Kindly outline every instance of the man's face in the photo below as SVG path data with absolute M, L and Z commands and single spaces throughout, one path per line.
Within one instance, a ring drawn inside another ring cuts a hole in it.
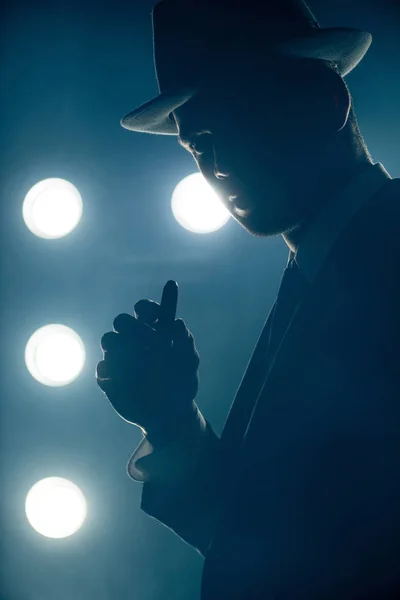
M 296 191 L 301 186 L 310 166 L 307 132 L 300 116 L 301 111 L 295 100 L 279 81 L 280 65 L 276 62 L 271 64 L 267 80 L 261 81 L 260 71 L 250 67 L 231 73 L 225 71 L 202 87 L 194 97 L 173 113 L 178 127 L 178 142 L 192 154 L 205 178 L 216 191 L 231 214 L 244 228 L 254 235 L 263 236 L 275 235 L 292 229 L 304 219 L 309 208 Z

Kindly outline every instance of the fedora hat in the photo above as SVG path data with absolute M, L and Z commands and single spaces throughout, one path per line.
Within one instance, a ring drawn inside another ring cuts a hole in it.
M 236 59 L 274 54 L 286 57 L 324 59 L 335 63 L 340 74 L 344 77 L 356 66 L 366 53 L 372 40 L 370 33 L 344 27 L 322 28 L 303 0 L 163 0 L 155 5 L 152 12 L 154 61 L 159 95 L 135 109 L 121 119 L 121 125 L 128 130 L 154 134 L 177 135 L 178 131 L 172 112 L 185 103 L 201 88 L 202 83 L 219 70 L 222 64 Z

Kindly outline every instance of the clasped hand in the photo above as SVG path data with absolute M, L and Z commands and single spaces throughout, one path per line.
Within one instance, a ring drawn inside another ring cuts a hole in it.
M 138 301 L 134 307 L 134 315 L 120 314 L 113 321 L 113 331 L 105 333 L 101 340 L 103 360 L 98 363 L 96 371 L 97 383 L 121 418 L 140 427 L 145 435 L 156 445 L 158 441 L 168 436 L 172 438 L 193 419 L 195 412 L 194 400 L 198 391 L 198 372 L 200 360 L 193 336 L 182 319 L 176 319 L 178 295 L 178 287 L 175 281 L 168 281 L 164 287 L 160 304 L 148 299 Z

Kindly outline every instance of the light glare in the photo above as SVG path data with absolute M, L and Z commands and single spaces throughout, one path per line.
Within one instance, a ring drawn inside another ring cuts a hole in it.
M 207 233 L 215 231 L 221 228 L 229 220 L 230 214 L 223 204 L 218 196 L 201 173 L 195 173 L 186 177 L 178 183 L 172 195 L 171 207 L 175 218 L 183 227 L 190 231 L 197 233 Z
M 83 207 L 81 195 L 75 186 L 71 183 L 63 179 L 57 178 L 50 178 L 41 181 L 34 185 L 28 192 L 23 203 L 23 218 L 29 230 L 37 236 L 46 239 L 54 239 L 66 236 L 75 228 L 81 219 Z
M 28 521 L 37 532 L 44 536 L 52 538 L 62 538 L 70 536 L 80 529 L 85 519 L 87 512 L 87 507 L 85 498 L 78 486 L 66 479 L 58 477 L 49 477 L 38 482 L 31 488 L 26 497 L 25 510 Z
M 70 328 L 59 324 L 50 324 L 39 329 L 30 337 L 25 350 L 25 363 L 32 376 L 42 384 L 55 387 L 66 385 L 78 377 L 85 363 L 85 349 L 82 341 L 78 334 Z

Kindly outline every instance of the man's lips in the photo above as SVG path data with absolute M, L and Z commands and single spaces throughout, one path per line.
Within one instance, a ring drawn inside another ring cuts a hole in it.
M 232 211 L 237 215 L 241 217 L 246 217 L 251 211 L 253 207 L 253 203 L 249 199 L 244 190 L 242 185 L 235 176 L 230 174 L 223 178 L 219 178 L 219 186 L 224 196 L 228 196 L 229 202 L 232 208 Z
M 247 217 L 250 213 L 253 207 L 253 203 L 251 203 L 249 199 L 244 195 L 230 195 L 229 200 L 233 207 L 233 211 L 239 216 L 243 218 L 243 217 Z

